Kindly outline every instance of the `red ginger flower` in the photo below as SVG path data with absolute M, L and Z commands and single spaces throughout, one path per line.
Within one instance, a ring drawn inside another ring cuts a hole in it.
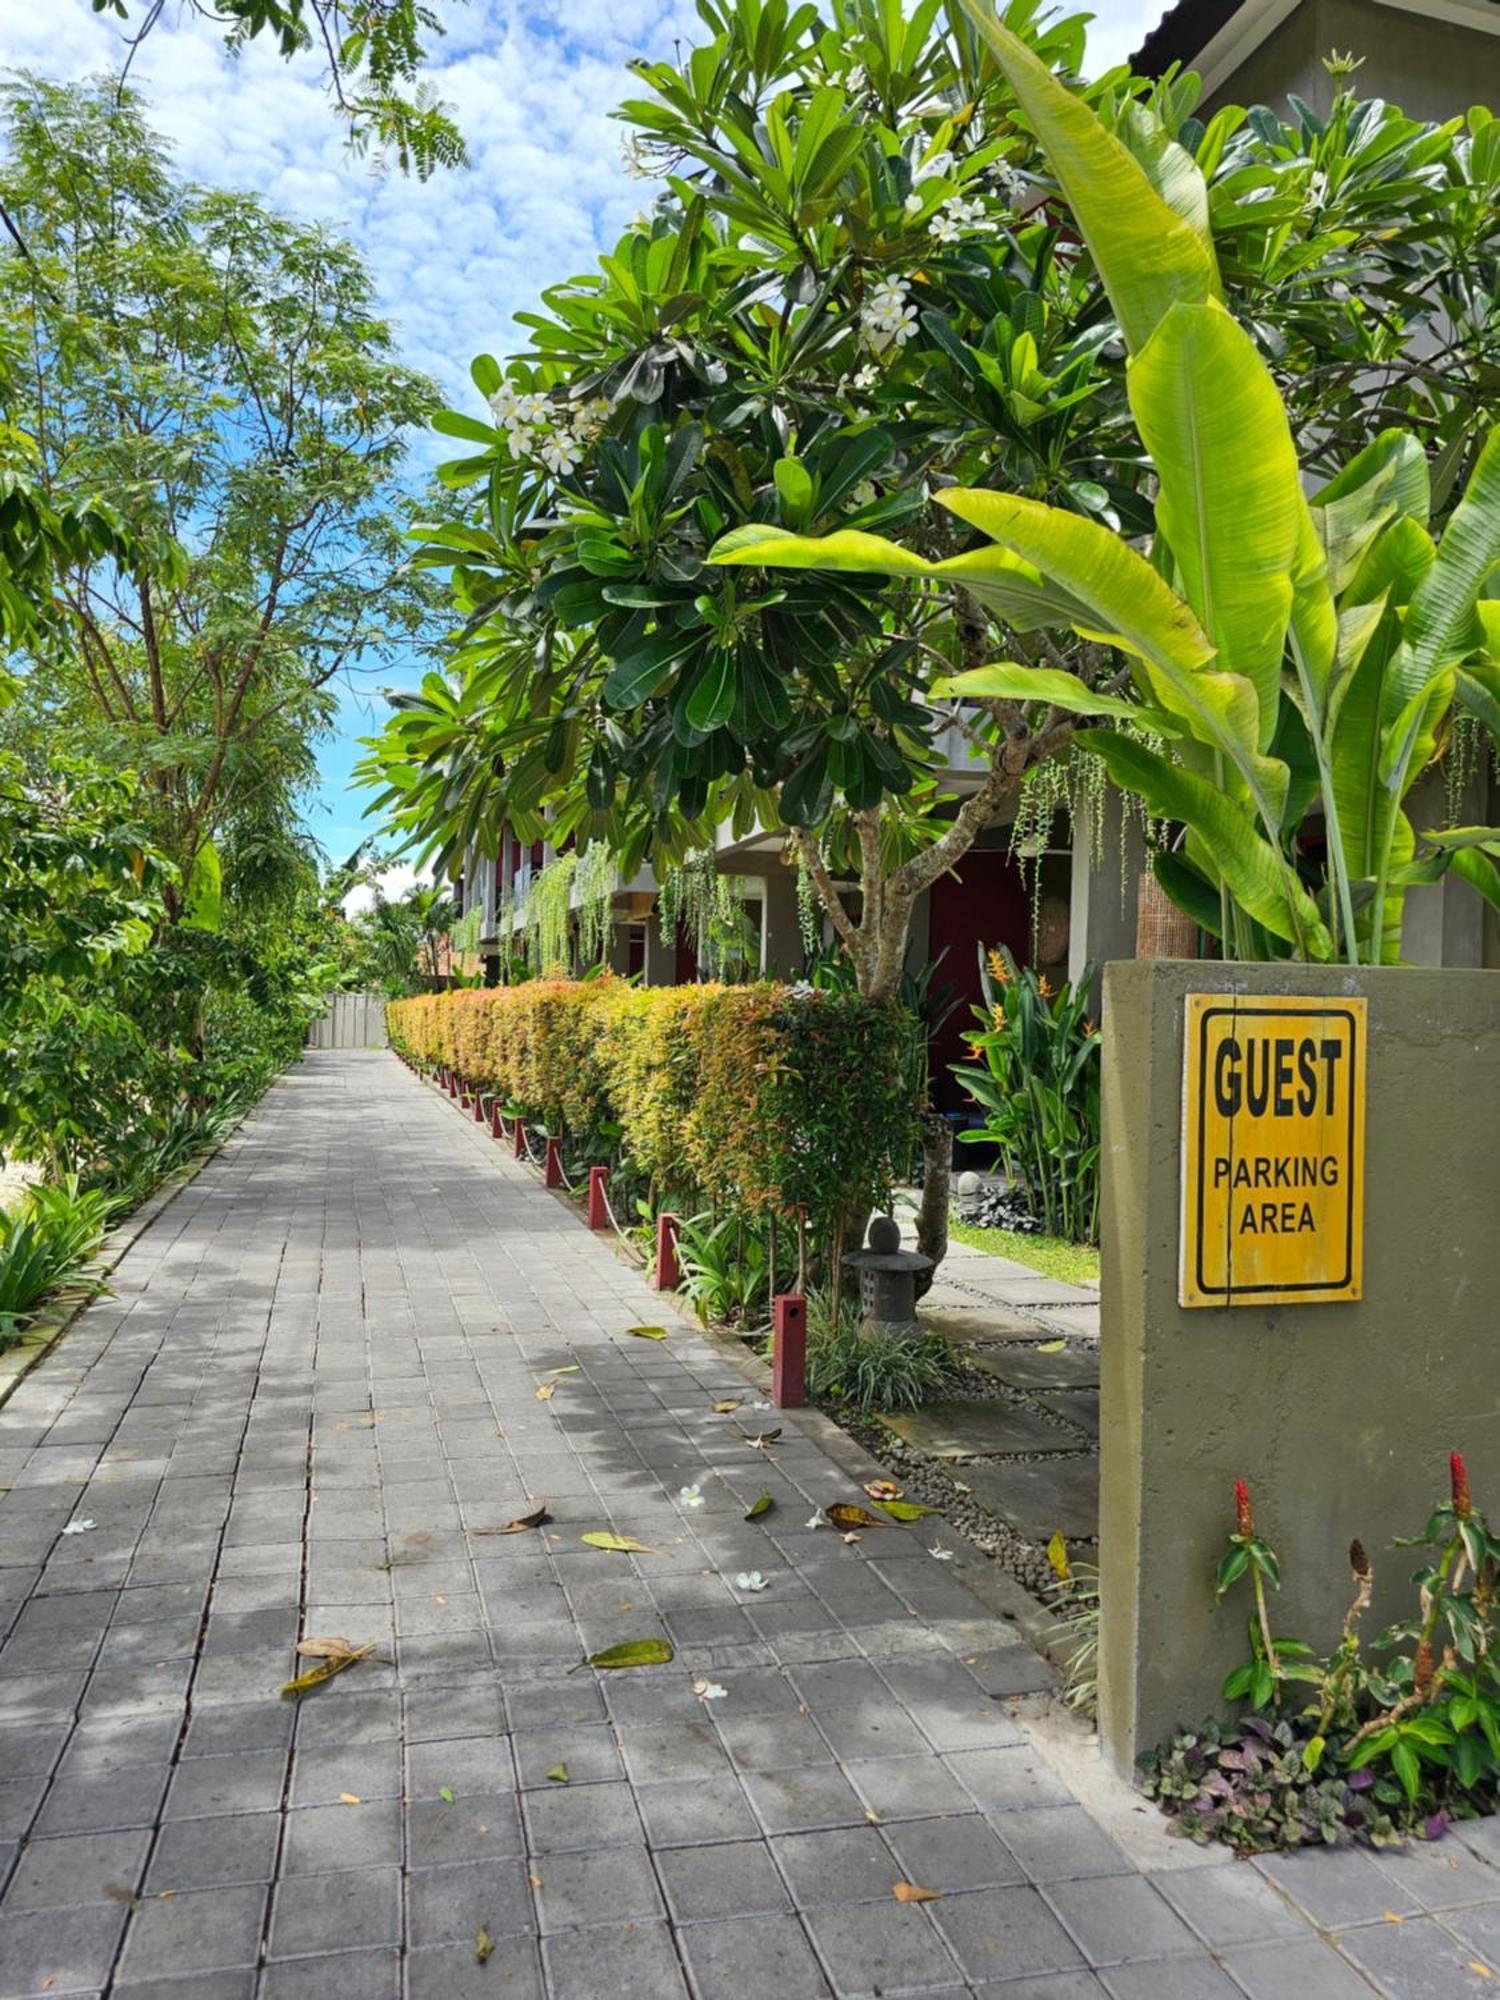
M 1235 1492 L 1237 1532 L 1241 1537 L 1251 1537 L 1255 1531 L 1250 1498 L 1246 1482 L 1242 1478 L 1235 1481 Z
M 1450 1456 L 1450 1467 L 1453 1511 L 1459 1519 L 1466 1519 L 1472 1511 L 1472 1504 L 1469 1481 L 1464 1459 L 1460 1453 L 1454 1451 Z

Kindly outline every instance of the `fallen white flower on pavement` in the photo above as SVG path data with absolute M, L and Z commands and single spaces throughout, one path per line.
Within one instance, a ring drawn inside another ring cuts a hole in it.
M 64 1526 L 61 1532 L 65 1535 L 73 1535 L 94 1530 L 97 1524 L 91 1519 L 79 1520 L 75 1519 Z
M 816 1529 L 826 1524 L 821 1510 L 814 1513 L 805 1524 L 809 1529 Z
M 737 1574 L 734 1580 L 737 1588 L 749 1592 L 760 1592 L 768 1587 L 767 1579 L 757 1570 Z
M 929 1554 L 935 1559 L 942 1561 L 948 1561 L 953 1559 L 953 1551 L 939 1546 L 934 1546 L 929 1549 Z
M 722 1685 L 700 1677 L 692 1683 L 693 1692 L 704 1702 L 727 1697 L 728 1689 Z
M 677 1497 L 679 1503 L 682 1507 L 692 1509 L 701 1507 L 704 1503 L 704 1497 L 699 1486 L 694 1484 L 682 1487 Z

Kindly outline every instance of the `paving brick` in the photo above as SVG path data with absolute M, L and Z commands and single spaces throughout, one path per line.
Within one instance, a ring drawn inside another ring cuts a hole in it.
M 1085 1879 L 1049 1884 L 1043 1894 L 1093 1967 L 1134 1958 L 1158 1958 L 1195 1949 L 1195 1936 L 1146 1878 L 1132 1875 Z
M 398 2000 L 401 1983 L 401 1960 L 397 1951 L 371 1949 L 274 1962 L 267 1965 L 260 1988 L 260 2000 Z
M 779 2000 L 819 2000 L 833 1991 L 818 1964 L 801 1924 L 791 1915 L 766 1915 L 697 1924 L 682 1933 L 681 1948 L 689 1966 L 696 2000 L 742 2000 L 746 1993 L 761 1991 L 773 1992 Z
M 729 1842 L 700 1847 L 665 1850 L 654 1858 L 674 1921 L 684 1923 L 785 1911 L 791 1907 L 786 1887 L 772 1860 L 769 1847 L 760 1842 Z
M 928 1906 L 887 1901 L 879 1904 L 822 1906 L 807 1913 L 805 1923 L 839 1993 L 916 1992 L 933 1989 L 954 1991 L 961 1986 L 959 1971 L 952 1954 L 932 1923 Z
M 145 1860 L 149 1836 L 143 1831 L 67 1836 L 31 1841 L 22 1851 L 4 1892 L 4 1911 L 36 1910 L 122 1898 L 137 1888 Z
M 318 1875 L 295 1876 L 277 1888 L 273 1906 L 269 1944 L 272 1958 L 292 1957 L 302 1953 L 351 1950 L 398 1944 L 401 1928 L 401 1880 L 398 1868 L 369 1868 L 344 1871 L 334 1880 Z
M 523 1864 L 516 1859 L 493 1862 L 480 1861 L 415 1870 L 407 1879 L 408 1935 L 412 1947 L 466 1941 L 472 1946 L 481 1926 L 493 1936 L 534 1930 L 532 1892 Z
M 410 1952 L 406 1962 L 407 2000 L 510 2000 L 544 2000 L 538 1943 L 526 1936 L 495 1937 L 493 1952 L 483 1965 L 476 1962 L 473 1941 Z
M 563 1933 L 545 1939 L 543 1949 L 548 2000 L 597 2000 L 606 1993 L 614 2000 L 672 2000 L 687 1993 L 672 1938 L 665 1923 L 645 1924 L 628 1923 Z
M 197 1820 L 180 1820 L 164 1825 L 157 1840 L 146 1881 L 148 1895 L 229 1884 L 269 1882 L 275 1872 L 281 1825 L 279 1813 L 267 1811 Z
M 965 1976 L 972 1982 L 992 1981 L 1083 1967 L 1084 1957 L 1035 1888 L 1009 1887 L 946 1898 L 929 1908 L 935 1923 L 951 1947 Z
M 253 1966 L 258 1960 L 267 1892 L 261 1885 L 239 1885 L 144 1900 L 133 1913 L 125 1943 L 121 1976 L 127 1980 Z

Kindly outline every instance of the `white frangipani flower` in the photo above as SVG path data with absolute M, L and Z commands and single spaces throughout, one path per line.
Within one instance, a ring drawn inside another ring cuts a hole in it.
M 862 365 L 853 377 L 853 385 L 856 389 L 867 390 L 876 386 L 880 379 L 880 370 L 872 363 L 867 363 Z
M 679 1505 L 687 1509 L 695 1509 L 704 1506 L 704 1497 L 700 1487 L 696 1484 L 682 1486 L 677 1496 Z
M 622 164 L 628 176 L 637 179 L 649 179 L 657 177 L 657 168 L 645 140 L 637 134 L 631 133 L 622 138 L 621 145 Z
M 918 167 L 918 181 L 932 178 L 945 178 L 953 173 L 954 157 L 951 151 L 945 149 L 934 154 Z
M 822 1512 L 818 1510 L 805 1524 L 808 1529 L 817 1529 L 826 1524 Z
M 768 1586 L 768 1580 L 757 1570 L 741 1572 L 734 1577 L 735 1586 L 742 1591 L 754 1593 L 765 1590 Z
M 541 445 L 540 456 L 550 471 L 559 476 L 568 474 L 581 462 L 582 448 L 579 439 L 570 432 L 559 429 L 551 433 Z
M 924 198 L 920 193 L 915 190 L 907 196 L 904 204 L 905 212 L 912 217 L 919 214 L 925 205 Z
M 953 1551 L 939 1546 L 932 1546 L 928 1552 L 934 1559 L 942 1561 L 953 1561 Z
M 909 302 L 909 286 L 905 279 L 886 277 L 873 286 L 861 308 L 861 318 L 867 342 L 878 354 L 893 345 L 899 348 L 916 332 L 916 312 Z
M 707 1702 L 727 1697 L 728 1691 L 723 1685 L 701 1677 L 692 1682 L 693 1691 L 701 1701 Z
M 934 216 L 929 224 L 929 233 L 939 242 L 954 242 L 963 234 L 991 233 L 997 227 L 985 210 L 982 202 L 976 198 L 970 200 L 955 196 L 949 199 Z
M 61 1532 L 65 1535 L 73 1535 L 94 1530 L 97 1524 L 91 1519 L 74 1519 L 64 1526 Z
M 862 480 L 853 489 L 849 497 L 857 508 L 863 508 L 874 504 L 878 497 L 877 490 L 873 482 L 869 480 Z

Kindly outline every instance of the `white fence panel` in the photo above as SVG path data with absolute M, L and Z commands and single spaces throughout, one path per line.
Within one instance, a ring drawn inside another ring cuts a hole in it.
M 362 992 L 339 992 L 330 996 L 328 1008 L 323 1017 L 310 1026 L 307 1045 L 314 1049 L 346 1049 L 383 1048 L 387 1046 L 384 996 L 378 993 Z

